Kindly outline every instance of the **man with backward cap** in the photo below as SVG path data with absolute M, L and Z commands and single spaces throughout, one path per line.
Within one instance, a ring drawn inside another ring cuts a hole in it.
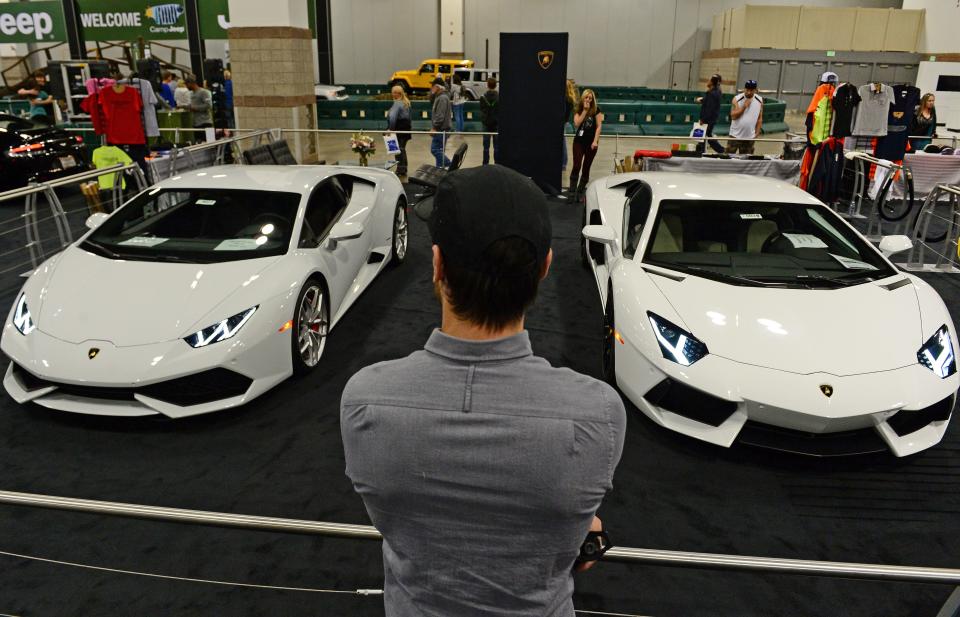
M 602 523 L 595 515 L 611 484 L 623 447 L 626 414 L 620 398 L 609 385 L 533 356 L 523 316 L 534 300 L 538 284 L 548 273 L 552 259 L 550 220 L 544 195 L 531 180 L 500 165 L 453 171 L 439 182 L 429 223 L 433 244 L 433 281 L 442 312 L 441 327 L 432 333 L 423 349 L 401 359 L 375 364 L 360 371 L 347 383 L 341 402 L 341 425 L 347 472 L 372 521 L 383 536 L 384 598 L 387 617 L 475 615 L 573 617 L 573 572 L 591 567 L 593 561 L 575 563 L 585 538 L 596 539 Z

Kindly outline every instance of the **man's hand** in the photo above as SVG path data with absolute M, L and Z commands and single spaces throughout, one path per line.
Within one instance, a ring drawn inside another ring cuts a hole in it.
M 595 561 L 590 561 L 581 563 L 576 567 L 575 572 L 582 572 L 587 570 L 593 567 L 597 562 Z M 592 523 L 589 531 L 593 531 L 598 532 L 603 530 L 602 522 L 599 517 L 595 516 Z

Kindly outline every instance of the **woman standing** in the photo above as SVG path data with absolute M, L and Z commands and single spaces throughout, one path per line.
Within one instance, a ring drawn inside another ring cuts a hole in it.
M 464 106 L 465 100 L 464 91 L 461 78 L 457 73 L 452 77 L 451 93 L 454 124 L 456 131 L 462 133 L 464 129 Z
M 919 106 L 916 113 L 911 122 L 909 132 L 909 136 L 919 136 L 936 137 L 936 131 L 937 119 L 935 107 L 935 97 L 933 93 L 928 93 L 923 95 Z M 922 151 L 925 147 L 931 143 L 931 139 L 911 139 L 911 145 L 914 151 Z
M 390 90 L 394 102 L 388 113 L 388 130 L 393 131 L 408 131 L 412 130 L 410 110 L 410 102 L 402 86 L 396 85 Z M 408 167 L 406 145 L 412 136 L 408 133 L 397 133 L 397 139 L 401 152 L 396 156 L 397 164 L 397 176 L 407 176 Z
M 582 94 L 574 115 L 575 136 L 573 142 L 573 164 L 571 172 L 569 190 L 575 192 L 575 200 L 579 200 L 589 181 L 590 168 L 597 152 L 604 116 L 600 109 L 594 92 L 590 89 L 585 89 Z
M 705 137 L 713 137 L 713 130 L 720 117 L 721 93 L 720 86 L 722 77 L 718 74 L 714 74 L 710 79 L 707 90 L 704 96 L 699 99 L 701 106 L 699 117 L 699 123 L 707 125 L 705 133 Z M 725 148 L 716 140 L 714 139 L 707 142 L 716 153 L 723 153 Z M 702 153 L 705 151 L 704 141 L 697 143 L 697 152 Z
M 579 100 L 579 96 L 576 86 L 575 81 L 571 79 L 567 79 L 564 101 L 565 108 L 563 124 L 563 144 L 562 169 L 565 170 L 568 162 L 567 147 L 565 134 L 566 134 L 567 125 L 571 120 L 572 112 L 577 105 Z

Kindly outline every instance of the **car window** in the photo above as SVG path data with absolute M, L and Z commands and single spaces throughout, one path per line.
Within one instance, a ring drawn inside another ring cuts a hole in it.
M 198 263 L 214 263 L 279 255 L 287 252 L 301 196 L 297 193 L 227 189 L 193 189 L 163 190 L 158 188 L 138 195 L 108 219 L 88 237 L 81 247 L 106 257 L 147 261 L 178 261 Z
M 447 74 L 451 73 L 452 66 L 448 64 L 439 64 L 438 67 L 438 72 L 443 73 Z
M 691 199 L 661 201 L 646 248 L 644 262 L 708 277 L 748 280 L 763 283 L 793 284 L 805 287 L 871 280 L 892 275 L 896 273 L 870 244 L 825 206 L 817 205 L 765 202 L 736 202 Z
M 433 73 L 434 71 L 434 65 L 429 63 L 424 63 L 419 70 L 420 73 Z
M 316 248 L 338 219 L 346 207 L 348 199 L 346 193 L 336 179 L 332 178 L 316 187 L 310 197 L 306 208 L 303 225 L 298 245 L 301 248 Z
M 628 188 L 623 218 L 623 231 L 621 236 L 624 240 L 623 247 L 624 256 L 632 259 L 638 249 L 642 232 L 648 218 L 652 202 L 652 191 L 646 182 L 638 181 Z

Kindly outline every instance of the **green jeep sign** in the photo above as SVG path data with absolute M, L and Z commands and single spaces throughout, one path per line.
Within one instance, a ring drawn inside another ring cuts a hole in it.
M 146 40 L 182 40 L 187 38 L 185 7 L 182 0 L 156 0 L 152 2 L 141 0 L 78 0 L 80 19 L 86 41 L 130 41 L 142 37 Z
M 18 3 L 0 3 L 0 43 L 61 42 L 66 40 L 66 30 L 61 3 L 56 1 L 38 1 Z

